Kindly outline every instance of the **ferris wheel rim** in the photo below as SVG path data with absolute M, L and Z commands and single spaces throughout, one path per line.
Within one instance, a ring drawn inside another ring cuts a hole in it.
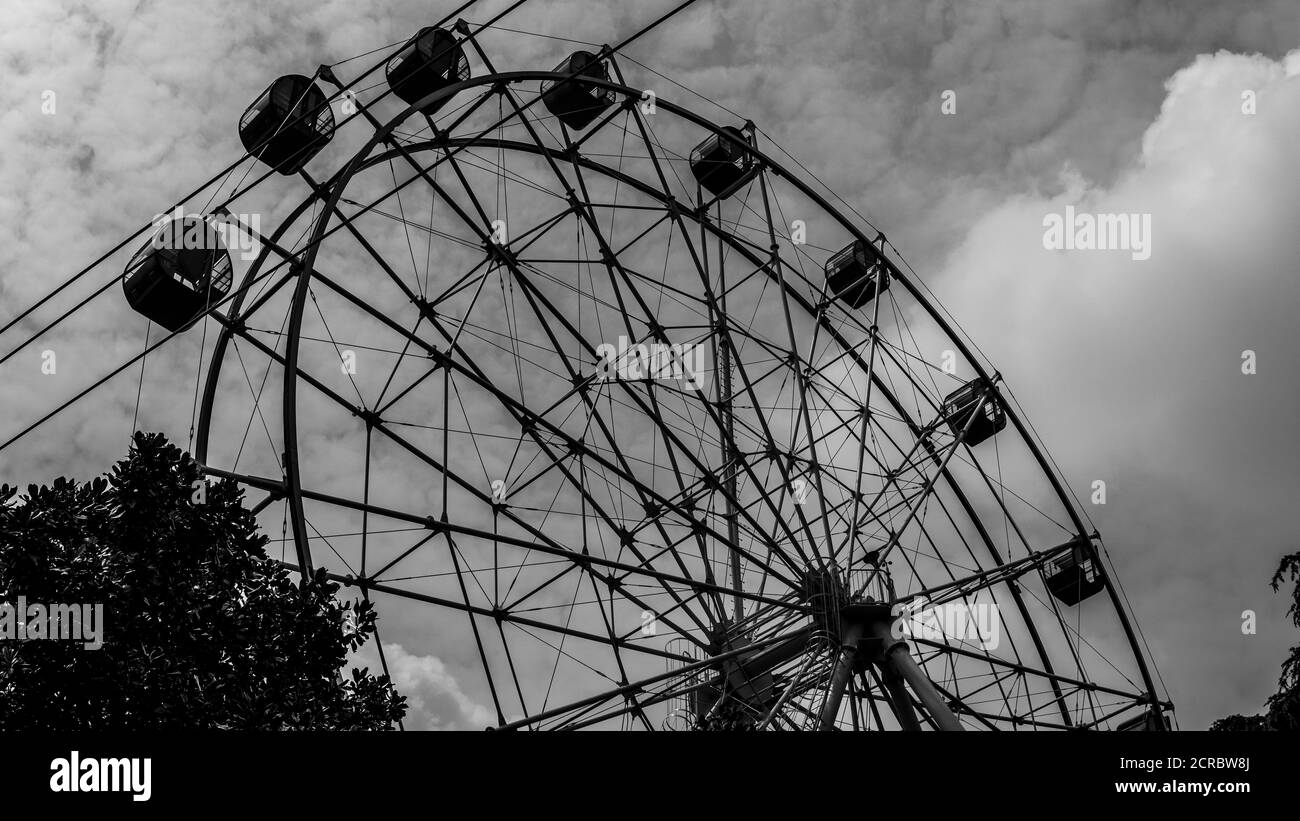
M 561 158 L 635 185 L 646 194 L 668 203 L 673 198 L 638 179 L 580 155 L 567 157 L 559 150 L 535 143 L 474 138 L 443 138 L 391 148 L 371 155 L 378 143 L 390 140 L 393 130 L 435 100 L 486 85 L 563 78 L 558 72 L 526 71 L 488 74 L 440 90 L 415 103 L 376 130 L 359 151 L 328 182 L 315 188 L 276 229 L 273 242 L 314 203 L 324 203 L 303 258 L 299 261 L 289 324 L 289 345 L 282 368 L 284 379 L 285 488 L 296 535 L 306 533 L 302 482 L 297 457 L 296 396 L 299 371 L 297 343 L 308 289 L 313 276 L 316 255 L 340 199 L 354 177 L 364 170 L 398 156 L 458 144 L 495 145 Z M 858 226 L 803 180 L 757 147 L 753 148 L 762 168 L 791 183 L 861 242 L 870 242 Z M 926 296 L 882 253 L 892 276 L 902 281 L 912 298 L 921 305 L 982 378 L 989 378 L 981 363 Z M 1082 520 L 1054 472 L 1013 408 L 1006 409 L 1022 440 L 1030 447 L 1041 472 L 1050 481 L 1058 498 L 1082 532 Z M 667 100 L 656 100 L 658 106 L 718 135 L 724 127 Z M 1125 623 L 1129 644 L 1146 678 L 1145 657 L 1127 624 L 1127 618 L 1107 573 L 1106 582 L 1114 608 Z M 236 336 L 234 329 L 225 325 L 210 361 L 208 387 L 214 389 L 224 347 Z M 214 392 L 205 388 L 199 440 L 201 460 L 206 457 Z M 621 94 L 626 101 L 639 99 L 643 91 L 623 84 L 592 78 L 590 82 Z M 752 254 L 716 225 L 705 226 L 750 258 Z M 915 431 L 917 422 L 889 391 L 884 394 Z M 244 277 L 250 283 L 272 249 L 266 246 Z M 949 476 L 946 484 L 968 505 L 961 483 Z M 792 292 L 804 312 L 824 322 L 798 294 Z M 1025 622 L 1037 642 L 1037 627 L 1026 611 Z M 1000 560 L 990 539 L 986 535 L 982 540 L 995 559 Z M 1153 705 L 1159 703 L 1152 688 L 1147 687 Z M 1045 653 L 1040 654 L 1048 673 L 1051 666 Z M 841 347 L 848 344 L 832 328 Z M 687 215 L 698 222 L 698 217 L 685 208 Z M 980 518 L 968 510 L 974 522 Z

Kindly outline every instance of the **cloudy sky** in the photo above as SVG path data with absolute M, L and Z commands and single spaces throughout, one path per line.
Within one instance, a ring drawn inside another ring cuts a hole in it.
M 886 234 L 1009 382 L 1075 492 L 1087 502 L 1095 479 L 1107 483 L 1107 504 L 1090 507 L 1185 728 L 1200 728 L 1228 712 L 1255 711 L 1275 686 L 1279 664 L 1295 636 L 1267 582 L 1281 554 L 1300 549 L 1290 514 L 1300 493 L 1295 404 L 1300 401 L 1294 310 L 1300 303 L 1300 235 L 1293 222 L 1300 205 L 1300 8 L 1293 0 L 1164 2 L 1137 0 L 842 0 L 701 2 L 631 50 L 633 56 L 713 102 L 748 117 Z M 0 42 L 0 226 L 0 316 L 5 321 L 240 154 L 234 124 L 251 97 L 273 77 L 396 43 L 446 9 L 423 2 L 248 2 L 8 0 Z M 7 439 L 141 346 L 140 326 L 119 306 L 84 316 L 1 365 L 0 435 Z M 136 370 L 108 386 L 91 408 L 62 416 L 42 433 L 0 453 L 0 480 L 24 483 L 63 474 L 90 477 L 121 457 L 135 412 Z M 389 660 L 421 726 L 482 726 L 492 718 L 439 658 L 393 646 Z M 613 43 L 673 3 L 535 1 L 511 18 L 520 29 Z M 1151 258 L 1136 261 L 1126 252 L 1044 250 L 1043 218 L 1069 206 L 1081 212 L 1151 214 Z M 145 377 L 193 383 L 198 339 Z M 503 68 L 550 68 L 564 46 L 541 42 L 511 54 Z M 665 84 L 663 98 L 709 108 L 687 92 Z M 59 353 L 57 375 L 41 374 L 41 350 Z M 478 22 L 506 4 L 484 3 L 465 16 Z M 1258 634 L 1242 635 L 1244 610 L 1258 613 Z M 1246 350 L 1256 352 L 1257 374 L 1241 372 Z M 187 412 L 172 435 L 185 438 Z

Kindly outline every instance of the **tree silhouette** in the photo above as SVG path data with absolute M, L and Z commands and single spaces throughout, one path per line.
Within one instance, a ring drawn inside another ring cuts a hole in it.
M 1300 730 L 1300 644 L 1290 648 L 1289 656 L 1283 663 L 1277 691 L 1266 701 L 1264 714 L 1252 716 L 1232 715 L 1216 721 L 1210 726 L 1209 730 L 1228 731 L 1268 730 L 1281 731 L 1291 731 Z M 1300 577 L 1300 552 L 1284 556 L 1271 581 L 1271 586 L 1276 593 L 1285 582 L 1296 582 Z M 1295 625 L 1300 629 L 1300 583 L 1292 591 L 1292 601 L 1287 613 Z
M 339 675 L 348 654 L 373 634 L 376 616 L 369 604 L 339 604 L 323 571 L 301 586 L 265 552 L 266 537 L 258 533 L 255 517 L 242 506 L 242 491 L 233 481 L 204 485 L 198 464 L 159 434 L 136 433 L 128 455 L 108 475 L 83 484 L 61 478 L 44 487 L 29 486 L 24 496 L 8 485 L 0 487 L 0 601 L 103 604 L 103 647 L 97 650 L 66 640 L 0 641 L 0 728 L 53 730 L 189 728 L 284 729 L 386 729 L 405 714 L 406 704 L 387 679 L 353 669 L 349 678 Z

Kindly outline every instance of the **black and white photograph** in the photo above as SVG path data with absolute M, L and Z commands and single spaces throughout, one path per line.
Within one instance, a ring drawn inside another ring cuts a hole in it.
M 225 0 L 0 0 L 0 726 L 2 782 L 50 808 L 192 806 L 196 789 L 270 807 L 314 796 L 508 793 L 501 775 L 525 770 L 580 801 L 579 769 L 627 806 L 647 791 L 712 810 L 761 794 L 840 793 L 847 806 L 895 792 L 902 807 L 967 806 L 983 792 L 1144 807 L 1194 798 L 1216 813 L 1283 796 L 1298 756 L 1284 734 L 1300 724 L 1300 84 L 1300 4 L 1293 0 Z

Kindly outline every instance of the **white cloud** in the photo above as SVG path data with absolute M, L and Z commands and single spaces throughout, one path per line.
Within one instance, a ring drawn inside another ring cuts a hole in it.
M 412 655 L 397 643 L 384 644 L 384 652 L 393 682 L 400 694 L 407 698 L 408 710 L 404 723 L 405 728 L 412 730 L 479 730 L 496 725 L 495 713 L 466 694 L 457 679 L 440 658 L 432 655 Z M 347 667 L 366 667 L 375 675 L 382 673 L 377 651 L 372 642 L 364 646 Z
M 1059 196 L 1014 196 L 974 223 L 932 283 L 1024 402 L 1031 419 L 1083 497 L 1092 477 L 1109 484 L 1108 507 L 1091 509 L 1125 580 L 1177 701 L 1182 699 L 1184 727 L 1201 727 L 1228 710 L 1207 699 L 1221 688 L 1250 693 L 1231 709 L 1254 710 L 1269 690 L 1290 637 L 1280 622 L 1282 603 L 1265 585 L 1282 551 L 1295 549 L 1295 530 L 1285 512 L 1300 491 L 1293 426 L 1300 376 L 1292 365 L 1295 347 L 1294 307 L 1300 304 L 1300 235 L 1293 226 L 1300 199 L 1300 159 L 1293 150 L 1300 123 L 1299 51 L 1281 60 L 1231 54 L 1203 55 L 1172 77 L 1159 115 L 1142 136 L 1140 155 L 1109 185 L 1094 184 L 1068 172 Z M 1042 250 L 1042 218 L 1069 205 L 1094 213 L 1151 213 L 1155 246 L 1149 261 L 1133 261 L 1127 252 Z M 1250 607 L 1275 618 L 1259 637 L 1241 636 L 1239 614 Z M 1242 375 L 1240 355 L 1249 348 L 1270 365 L 1254 376 Z M 1257 114 L 1243 115 L 1241 93 L 1245 88 L 1257 91 Z

